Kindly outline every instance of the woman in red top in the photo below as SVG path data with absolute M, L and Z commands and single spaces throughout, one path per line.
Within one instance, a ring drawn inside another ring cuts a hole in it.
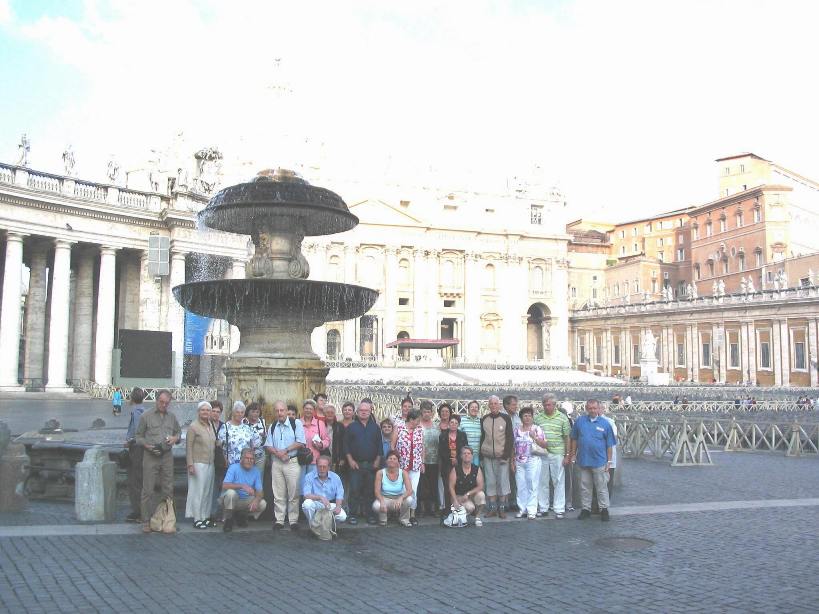
M 392 448 L 398 452 L 401 469 L 407 471 L 411 481 L 413 493 L 413 500 L 410 506 L 410 523 L 414 526 L 418 524 L 415 515 L 415 510 L 417 506 L 417 489 L 421 473 L 424 471 L 424 443 L 423 430 L 420 426 L 420 411 L 412 409 L 406 416 L 405 424 L 394 429 L 391 442 Z
M 456 466 L 460 457 L 461 449 L 467 445 L 467 438 L 465 433 L 459 429 L 460 425 L 460 416 L 456 414 L 452 414 L 448 421 L 448 429 L 442 432 L 439 439 L 439 455 L 438 455 L 440 471 L 444 483 L 448 485 L 452 468 Z M 442 519 L 450 513 L 450 507 L 452 503 L 451 499 L 450 488 L 444 489 L 445 501 L 445 505 L 441 512 Z

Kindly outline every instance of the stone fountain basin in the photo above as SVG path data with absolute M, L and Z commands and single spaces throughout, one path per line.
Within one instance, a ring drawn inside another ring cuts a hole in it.
M 378 297 L 378 291 L 361 286 L 331 282 L 309 280 L 253 278 L 198 281 L 174 287 L 173 292 L 176 299 L 185 309 L 202 316 L 226 320 L 234 325 L 249 324 L 262 324 L 280 319 L 292 322 L 300 321 L 313 327 L 325 322 L 357 318 L 367 312 L 375 303 Z
M 333 234 L 350 230 L 358 224 L 358 218 L 350 212 L 341 197 L 329 190 L 304 183 L 263 181 L 239 184 L 221 190 L 198 215 L 199 222 L 205 226 L 227 232 L 250 235 L 259 230 L 299 231 L 306 236 Z

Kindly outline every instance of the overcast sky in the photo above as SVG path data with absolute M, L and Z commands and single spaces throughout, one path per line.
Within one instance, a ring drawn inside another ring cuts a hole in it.
M 0 0 L 0 160 L 13 163 L 21 132 L 27 132 L 32 142 L 31 167 L 61 172 L 60 153 L 71 142 L 80 176 L 101 179 L 109 155 L 115 153 L 125 170 L 143 167 L 157 149 L 167 158 L 209 145 L 222 149 L 232 179 L 275 165 L 321 167 L 320 176 L 353 178 L 363 184 L 382 182 L 498 192 L 510 176 L 539 173 L 542 183 L 559 185 L 576 215 L 616 221 L 713 200 L 717 195 L 715 158 L 749 150 L 812 178 L 819 178 L 819 125 L 817 121 L 817 2 L 757 1 L 718 2 L 608 1 L 338 1 L 104 0 L 70 1 Z

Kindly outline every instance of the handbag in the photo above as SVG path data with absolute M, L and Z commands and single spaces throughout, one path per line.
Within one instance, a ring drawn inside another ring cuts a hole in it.
M 532 439 L 531 454 L 535 456 L 546 456 L 550 453 L 547 447 L 541 447 L 535 440 L 533 436 Z M 548 440 L 547 445 L 548 447 Z M 545 433 L 544 436 L 545 439 Z
M 312 451 L 305 445 L 304 447 L 298 448 L 296 452 L 296 456 L 299 465 L 305 466 L 309 465 L 313 463 L 313 455 Z M 295 424 L 295 419 L 291 417 L 289 420 L 295 436 L 296 431 Z
M 454 504 L 451 508 L 451 512 L 443 522 L 444 526 L 451 528 L 462 528 L 467 526 L 467 515 L 466 508 L 462 506 L 457 508 Z
M 172 498 L 169 497 L 160 502 L 150 520 L 150 527 L 152 531 L 168 534 L 176 533 L 176 521 L 175 506 Z
M 226 433 L 225 444 L 224 448 L 215 444 L 214 461 L 214 467 L 216 472 L 225 471 L 227 467 L 226 455 L 229 447 L 229 432 L 227 423 L 224 423 L 225 433 Z

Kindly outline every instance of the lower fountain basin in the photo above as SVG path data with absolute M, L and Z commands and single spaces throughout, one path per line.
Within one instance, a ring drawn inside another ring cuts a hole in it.
M 252 278 L 199 281 L 183 284 L 173 288 L 174 297 L 185 309 L 202 316 L 223 319 L 237 326 L 248 325 L 260 325 L 277 319 L 317 326 L 325 322 L 351 319 L 364 315 L 375 303 L 379 294 L 377 290 L 355 285 L 311 280 Z

